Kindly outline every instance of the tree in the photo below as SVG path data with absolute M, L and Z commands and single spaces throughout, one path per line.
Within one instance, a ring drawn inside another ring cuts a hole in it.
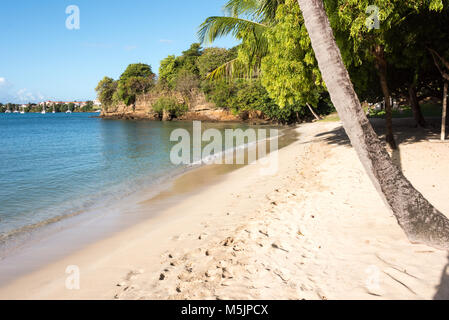
M 415 16 L 421 17 L 426 15 L 430 12 L 440 12 L 443 8 L 443 0 L 410 0 L 406 1 L 386 0 L 379 0 L 375 1 L 367 0 L 342 1 L 338 0 L 324 0 L 331 24 L 337 42 L 340 46 L 344 62 L 347 67 L 369 63 L 373 63 L 376 67 L 385 102 L 386 122 L 386 139 L 392 148 L 396 147 L 392 127 L 392 109 L 390 98 L 392 92 L 389 80 L 393 72 L 392 68 L 398 67 L 398 62 L 412 71 L 408 81 L 408 86 L 415 86 L 417 68 L 423 61 L 418 58 L 423 51 L 419 44 L 417 35 L 428 28 L 422 28 L 422 24 L 410 21 Z M 374 28 L 367 28 L 367 22 L 377 19 L 378 25 Z M 405 24 L 404 34 L 398 37 L 398 32 Z M 401 54 L 401 50 L 408 51 L 407 57 Z M 433 33 L 441 35 L 437 27 Z M 406 43 L 396 41 L 399 37 Z M 415 114 L 419 120 L 419 114 Z M 402 60 L 398 58 L 402 55 Z
M 365 115 L 354 89 L 333 34 L 322 0 L 298 0 L 304 20 L 321 73 L 331 97 L 333 103 L 339 115 L 343 122 L 344 128 L 368 175 L 381 196 L 392 210 L 398 222 L 410 240 L 422 242 L 443 249 L 449 249 L 449 220 L 426 200 L 411 184 L 394 164 L 382 144 Z
M 147 93 L 150 88 L 154 86 L 155 79 L 155 75 L 152 71 L 151 67 L 148 65 L 140 63 L 135 64 L 130 64 L 124 72 L 120 77 L 118 81 L 117 92 L 118 97 L 128 106 L 130 105 L 134 105 L 136 100 L 136 96 L 140 94 Z
M 259 73 L 262 58 L 266 55 L 268 47 L 265 32 L 275 19 L 277 9 L 279 5 L 285 2 L 285 0 L 229 0 L 224 8 L 226 16 L 213 16 L 206 19 L 200 27 L 198 35 L 202 43 L 211 43 L 216 39 L 223 36 L 231 35 L 242 42 L 238 49 L 238 56 L 219 67 L 210 73 L 209 77 L 213 79 L 227 77 L 231 78 L 238 77 L 242 77 L 251 78 Z
M 160 64 L 159 73 L 159 81 L 166 86 L 170 88 L 172 88 L 175 86 L 175 82 L 177 73 L 177 66 L 176 59 L 175 55 L 169 55 L 169 56 L 163 59 Z
M 177 67 L 179 68 L 179 72 L 188 72 L 196 76 L 199 76 L 198 59 L 202 54 L 201 44 L 197 43 L 193 43 L 188 50 L 183 51 L 181 56 L 177 57 Z
M 429 88 L 438 86 L 440 81 L 435 81 L 439 76 L 433 60 L 432 56 L 429 52 L 429 48 L 445 53 L 449 50 L 449 45 L 446 40 L 449 36 L 449 11 L 447 6 L 442 8 L 437 11 L 430 10 L 425 4 L 421 3 L 418 10 L 409 9 L 405 17 L 395 24 L 394 28 L 391 28 L 385 32 L 385 40 L 388 45 L 388 60 L 391 71 L 389 74 L 389 85 L 393 93 L 408 99 L 417 125 L 423 127 L 427 125 L 422 113 L 419 102 L 420 98 L 430 95 L 436 95 Z
M 207 48 L 203 50 L 203 54 L 198 58 L 198 64 L 200 76 L 203 79 L 207 77 L 209 73 L 227 62 L 236 58 L 237 56 L 237 48 L 235 47 L 229 50 L 224 48 L 220 48 L 210 47 L 212 48 Z
M 138 63 L 134 64 L 130 64 L 122 74 L 119 80 L 125 80 L 132 77 L 147 78 L 154 79 L 155 75 L 152 71 L 151 66 L 141 63 Z
M 442 113 L 441 136 L 441 140 L 445 140 L 446 125 L 447 105 L 448 85 L 449 77 L 449 73 L 444 69 L 449 69 L 449 62 L 447 61 L 442 57 L 434 50 L 433 49 L 429 49 L 433 57 L 435 65 L 441 74 L 444 83 L 443 92 L 443 100 Z M 441 63 L 443 66 L 442 68 L 440 65 Z
M 180 92 L 183 96 L 186 101 L 189 101 L 192 90 L 199 87 L 199 81 L 198 77 L 191 73 L 186 70 L 182 70 L 178 75 L 176 81 L 176 91 Z
M 285 3 L 278 6 L 274 25 L 266 30 L 266 34 L 268 46 L 268 53 L 262 58 L 261 73 L 262 83 L 270 95 L 280 107 L 285 107 L 286 105 L 301 104 L 305 106 L 308 103 L 314 106 L 318 104 L 320 93 L 324 91 L 324 87 L 318 67 L 303 21 L 298 4 L 295 0 L 286 0 Z
M 113 97 L 115 92 L 117 88 L 117 82 L 113 79 L 108 77 L 104 77 L 98 84 L 95 90 L 96 90 L 98 97 L 98 98 L 102 105 L 106 107 L 111 105 L 113 102 Z

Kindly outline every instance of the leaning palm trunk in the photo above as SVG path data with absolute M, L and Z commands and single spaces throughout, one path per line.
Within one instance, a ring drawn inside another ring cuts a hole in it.
M 392 162 L 389 156 L 364 113 L 342 60 L 340 51 L 336 44 L 330 24 L 324 8 L 322 0 L 298 0 L 311 41 L 319 67 L 328 90 L 350 140 L 369 176 L 379 193 L 386 203 L 392 210 L 398 222 L 410 240 L 414 242 L 422 242 L 443 249 L 449 249 L 449 220 L 429 203 L 412 185 Z

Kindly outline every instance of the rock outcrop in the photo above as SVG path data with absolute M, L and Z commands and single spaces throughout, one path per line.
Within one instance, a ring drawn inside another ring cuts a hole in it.
M 188 111 L 176 120 L 190 120 L 213 121 L 239 121 L 257 118 L 261 120 L 264 116 L 260 113 L 249 118 L 247 114 L 235 115 L 228 110 L 216 107 L 214 103 L 208 102 L 204 94 L 198 90 L 190 93 L 188 99 L 184 98 L 180 93 L 151 93 L 138 96 L 135 105 L 127 106 L 123 103 L 103 108 L 100 116 L 104 118 L 127 119 L 143 119 L 168 121 L 173 120 L 170 114 L 164 111 L 162 115 L 155 112 L 152 106 L 161 96 L 170 96 L 176 99 L 181 103 L 188 103 Z

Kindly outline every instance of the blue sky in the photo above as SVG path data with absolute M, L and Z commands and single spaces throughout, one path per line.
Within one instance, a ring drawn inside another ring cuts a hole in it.
M 196 34 L 199 25 L 209 16 L 222 14 L 221 9 L 226 0 L 177 0 L 167 1 L 145 0 L 38 0 L 0 0 L 0 102 L 24 103 L 44 100 L 86 100 L 95 98 L 95 86 L 105 75 L 117 79 L 129 63 L 140 62 L 150 64 L 156 73 L 158 69 L 160 60 L 170 54 L 178 55 L 189 47 L 191 43 L 198 41 Z M 66 28 L 66 8 L 70 5 L 77 5 L 80 11 L 80 30 L 70 30 Z M 218 41 L 212 45 L 229 48 L 237 43 L 229 37 Z

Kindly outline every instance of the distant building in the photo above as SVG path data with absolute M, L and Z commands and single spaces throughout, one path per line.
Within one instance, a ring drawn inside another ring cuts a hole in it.
M 42 106 L 51 106 L 59 104 L 73 104 L 77 107 L 85 107 L 83 106 L 87 105 L 87 101 L 50 101 L 50 100 L 48 101 L 41 102 L 37 105 Z

